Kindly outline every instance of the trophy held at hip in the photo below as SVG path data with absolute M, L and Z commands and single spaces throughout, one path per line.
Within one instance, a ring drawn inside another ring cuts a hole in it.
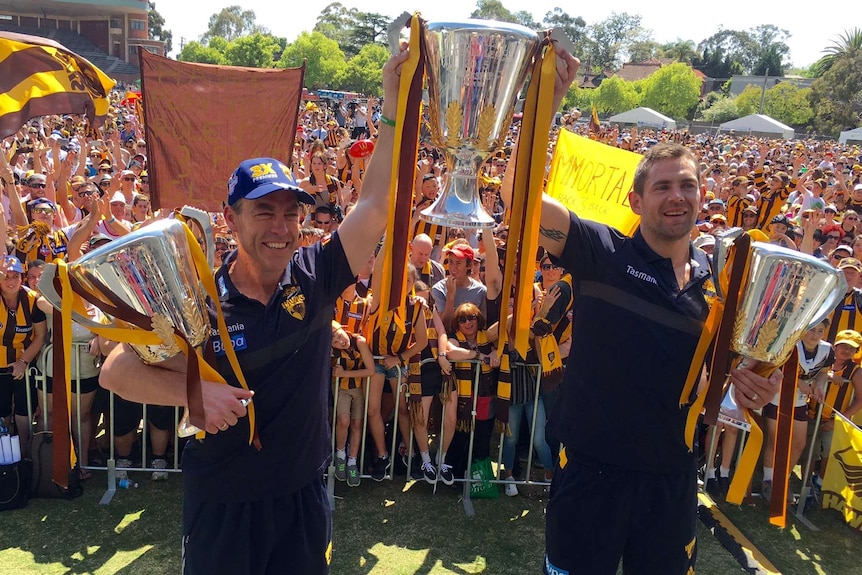
M 202 349 L 212 334 L 207 307 L 206 294 L 217 313 L 219 335 L 225 343 L 230 341 L 217 296 L 212 271 L 214 245 L 212 228 L 208 214 L 195 208 L 185 207 L 170 218 L 155 222 L 89 252 L 73 262 L 56 262 L 47 266 L 38 285 L 42 294 L 62 316 L 63 329 L 55 328 L 55 333 L 68 334 L 73 320 L 105 338 L 129 344 L 143 362 L 155 365 L 183 352 L 187 357 L 187 409 L 178 429 L 179 436 L 204 436 L 205 418 L 200 378 L 226 384 L 225 379 L 203 359 Z M 88 318 L 82 302 L 87 301 L 105 313 L 111 323 L 97 323 Z M 248 389 L 230 343 L 223 346 L 240 385 Z M 253 406 L 249 404 L 250 443 L 254 435 Z
M 693 374 L 699 375 L 706 349 L 713 345 L 714 350 L 708 385 L 692 404 L 687 423 L 686 440 L 691 449 L 698 416 L 704 407 L 704 423 L 715 426 L 719 422 L 749 430 L 749 436 L 726 498 L 729 503 L 741 504 L 751 480 L 763 441 L 763 432 L 750 412 L 737 403 L 729 375 L 730 369 L 747 368 L 766 378 L 795 355 L 796 345 L 804 333 L 828 315 L 846 291 L 846 283 L 843 274 L 825 262 L 806 254 L 765 243 L 753 242 L 748 234 L 735 227 L 717 238 L 714 254 L 713 274 L 718 299 L 711 307 L 681 400 L 686 404 L 692 389 Z M 782 449 L 789 451 L 790 429 L 798 365 L 792 360 L 785 370 L 781 388 L 776 453 L 775 478 L 784 477 L 784 486 L 775 485 L 772 494 L 780 496 L 782 509 L 788 472 L 781 476 Z M 710 469 L 715 445 L 710 445 L 707 465 Z M 782 458 L 789 462 L 789 453 Z

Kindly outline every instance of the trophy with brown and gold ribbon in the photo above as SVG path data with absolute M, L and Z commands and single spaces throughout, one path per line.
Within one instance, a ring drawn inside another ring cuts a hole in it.
M 187 390 L 187 413 L 177 432 L 184 437 L 202 432 L 205 420 L 200 378 L 225 383 L 224 379 L 202 359 L 201 348 L 212 334 L 205 295 L 218 307 L 212 271 L 213 238 L 209 216 L 200 210 L 186 207 L 170 219 L 160 220 L 91 251 L 72 263 L 59 262 L 47 266 L 39 284 L 41 293 L 63 316 L 62 323 L 74 321 L 109 339 L 129 344 L 145 364 L 156 364 L 183 352 L 188 357 Z M 109 324 L 96 323 L 88 318 L 83 306 L 84 300 L 103 311 L 110 320 Z M 231 345 L 225 345 L 225 351 L 240 382 L 246 387 Z M 229 342 L 220 307 L 217 314 L 219 334 Z M 253 406 L 249 407 L 249 417 L 253 435 Z M 196 226 L 201 237 L 196 237 L 189 226 Z M 208 247 L 206 257 L 198 242 Z
M 727 497 L 728 502 L 741 504 L 754 470 L 763 440 L 762 430 L 747 409 L 737 405 L 734 398 L 735 390 L 726 374 L 733 368 L 748 368 L 766 377 L 790 359 L 802 335 L 826 317 L 846 291 L 846 283 L 842 273 L 826 263 L 807 254 L 760 242 L 754 242 L 740 229 L 733 229 L 718 238 L 714 253 L 714 278 L 718 301 L 713 305 L 698 351 L 714 340 L 714 352 L 708 388 L 700 393 L 689 414 L 687 440 L 691 439 L 698 416 L 705 406 L 704 423 L 713 425 L 722 420 L 744 424 L 751 430 Z M 784 427 L 793 423 L 785 416 L 791 412 L 798 367 L 794 364 L 786 366 L 780 396 L 776 454 L 776 477 L 780 477 L 780 438 L 790 431 Z M 736 406 L 735 412 L 720 416 L 722 406 Z M 783 499 L 784 492 L 776 486 L 775 492 Z M 690 375 L 698 369 L 695 360 Z M 684 396 L 692 390 L 687 386 Z

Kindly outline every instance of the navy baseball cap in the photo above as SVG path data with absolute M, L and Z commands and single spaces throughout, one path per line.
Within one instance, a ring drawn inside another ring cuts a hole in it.
M 228 183 L 228 205 L 233 205 L 238 199 L 258 199 L 270 193 L 281 190 L 293 191 L 296 195 L 297 201 L 307 204 L 314 205 L 315 201 L 312 195 L 300 188 L 289 167 L 274 158 L 254 158 L 243 161 L 233 173 Z

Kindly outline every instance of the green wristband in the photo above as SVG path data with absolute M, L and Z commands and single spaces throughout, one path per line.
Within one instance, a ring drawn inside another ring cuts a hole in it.
M 387 125 L 392 127 L 396 127 L 396 123 L 395 120 L 393 120 L 381 114 L 379 118 L 380 122 Z

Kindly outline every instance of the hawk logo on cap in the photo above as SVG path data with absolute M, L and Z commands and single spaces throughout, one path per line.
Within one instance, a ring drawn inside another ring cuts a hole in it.
M 297 320 L 301 321 L 305 319 L 306 311 L 305 297 L 298 286 L 285 286 L 283 293 L 283 297 L 282 306 L 284 310 Z
M 289 167 L 282 163 L 280 163 L 279 166 L 285 176 L 290 179 L 294 179 L 293 178 L 292 172 Z
M 272 163 L 263 163 L 254 165 L 250 166 L 251 175 L 252 179 L 256 181 L 263 178 L 270 177 L 277 177 L 277 175 L 273 168 Z

